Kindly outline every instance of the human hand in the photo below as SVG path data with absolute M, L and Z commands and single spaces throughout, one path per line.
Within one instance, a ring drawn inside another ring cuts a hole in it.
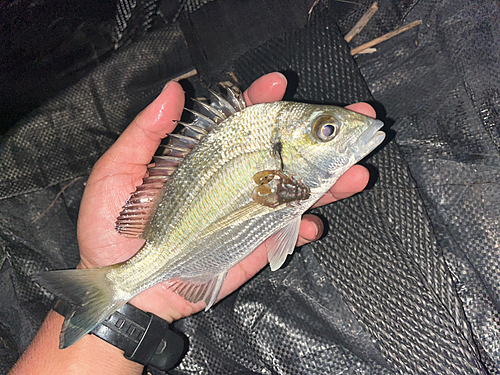
M 174 120 L 179 120 L 184 106 L 184 93 L 178 82 L 170 82 L 156 99 L 136 117 L 114 144 L 99 160 L 94 167 L 88 181 L 81 204 L 78 222 L 78 237 L 81 259 L 80 268 L 93 268 L 105 266 L 125 261 L 132 257 L 141 247 L 145 240 L 125 237 L 115 231 L 115 221 L 125 202 L 130 195 L 142 181 L 151 160 L 162 139 L 176 127 Z M 131 303 L 141 309 L 152 313 L 170 322 L 202 310 L 205 306 L 205 302 L 191 303 L 170 290 L 165 283 L 161 283 L 132 298 Z M 256 249 L 253 253 L 229 270 L 218 299 L 223 298 L 237 289 L 267 264 L 267 250 L 266 241 Z M 256 80 L 243 95 L 247 105 L 281 100 L 284 94 L 287 82 L 284 76 L 278 73 L 271 73 Z M 350 168 L 325 195 L 317 203 L 315 207 L 345 198 L 364 189 L 368 181 L 369 174 L 365 167 L 357 165 Z M 303 215 L 297 246 L 301 246 L 320 237 L 324 229 L 321 220 L 313 215 Z M 346 108 L 374 117 L 375 113 L 372 107 L 365 103 L 357 103 Z

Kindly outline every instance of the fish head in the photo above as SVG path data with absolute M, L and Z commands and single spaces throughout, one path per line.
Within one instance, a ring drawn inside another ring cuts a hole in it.
M 302 179 L 312 187 L 326 184 L 331 186 L 346 170 L 363 158 L 376 148 L 385 139 L 385 133 L 379 130 L 384 125 L 382 121 L 340 107 L 325 105 L 318 105 L 303 103 L 290 103 L 291 109 L 282 112 L 279 123 L 281 127 L 279 131 L 282 150 L 283 163 L 286 170 Z

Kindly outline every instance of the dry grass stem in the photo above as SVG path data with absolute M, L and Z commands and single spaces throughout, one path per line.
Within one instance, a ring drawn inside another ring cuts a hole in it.
M 178 81 L 189 78 L 190 77 L 194 76 L 198 74 L 196 69 L 194 69 L 190 71 L 175 78 L 173 80 L 178 82 Z
M 369 54 L 374 53 L 378 50 L 375 48 L 367 48 L 359 52 L 357 53 L 359 54 Z
M 236 85 L 237 86 L 241 86 L 235 74 L 233 73 L 235 72 L 230 72 L 228 73 L 229 75 Z
M 378 2 L 374 2 L 368 10 L 361 18 L 351 30 L 346 34 L 344 38 L 348 43 L 352 40 L 354 36 L 358 34 L 370 20 L 378 10 Z
M 408 30 L 421 24 L 422 22 L 421 20 L 417 20 L 406 25 L 402 26 L 395 30 L 364 44 L 355 48 L 351 50 L 351 55 L 355 55 L 366 49 L 370 48 L 383 42 Z
M 83 177 L 78 177 L 74 179 L 62 188 L 58 193 L 52 202 L 45 211 L 41 214 L 34 220 L 33 219 L 33 223 L 37 221 L 43 217 L 55 204 L 57 200 L 65 190 L 72 186 L 73 184 L 82 178 Z

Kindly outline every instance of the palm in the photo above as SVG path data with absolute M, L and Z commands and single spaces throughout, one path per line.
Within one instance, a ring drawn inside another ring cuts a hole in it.
M 124 237 L 115 231 L 115 221 L 125 201 L 140 183 L 146 172 L 146 167 L 163 137 L 175 128 L 174 120 L 180 119 L 184 101 L 182 89 L 177 83 L 172 83 L 157 99 L 136 118 L 117 141 L 96 164 L 90 176 L 82 199 L 78 223 L 78 237 L 81 259 L 81 267 L 90 268 L 100 267 L 125 261 L 134 255 L 142 245 L 144 240 Z M 181 318 L 203 309 L 204 302 L 193 304 L 167 289 L 162 283 L 136 296 L 131 302 L 143 310 L 152 312 L 169 321 Z M 267 252 L 265 243 L 229 271 L 219 297 L 222 298 L 235 290 L 260 270 L 267 262 Z M 258 79 L 244 95 L 248 104 L 280 100 L 286 87 L 286 82 L 282 76 L 274 73 Z M 367 171 L 363 167 L 355 166 L 348 171 L 319 203 L 325 204 L 350 195 L 363 189 L 368 179 Z M 314 225 L 321 227 L 320 220 L 309 215 L 308 220 L 303 220 L 298 243 L 301 245 L 317 238 L 321 233 L 316 233 Z M 373 109 L 366 104 L 356 104 L 352 109 L 373 116 Z

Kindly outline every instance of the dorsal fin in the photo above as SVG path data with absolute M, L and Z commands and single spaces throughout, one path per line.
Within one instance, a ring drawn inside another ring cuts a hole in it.
M 199 105 L 204 111 L 206 113 L 207 117 L 217 124 L 221 123 L 224 120 L 228 117 L 217 109 L 212 106 L 207 104 L 202 101 L 195 99 L 192 100 Z
M 209 132 L 216 126 L 216 121 L 211 118 L 193 110 L 184 107 L 185 111 L 192 113 L 195 117 L 191 124 L 193 126 L 195 126 L 204 130 L 208 133 Z
M 162 150 L 161 154 L 170 156 L 175 157 L 182 158 L 190 152 L 196 145 L 199 141 L 199 139 L 190 137 L 184 135 L 178 134 L 173 133 L 168 135 L 169 142 L 165 145 L 159 145 Z
M 246 106 L 245 99 L 244 101 L 243 95 L 237 93 L 232 89 L 230 85 L 225 84 L 221 84 L 222 88 L 223 86 L 227 93 L 227 102 L 238 112 L 244 109 Z
M 209 90 L 211 102 L 211 106 L 215 108 L 220 112 L 224 114 L 227 118 L 235 113 L 236 113 L 236 109 L 225 99 L 222 96 L 211 90 Z
M 145 230 L 154 212 L 154 208 L 162 191 L 164 186 L 187 154 L 192 151 L 202 138 L 206 135 L 217 125 L 233 114 L 245 108 L 244 99 L 230 88 L 225 86 L 229 99 L 225 99 L 210 89 L 211 105 L 195 100 L 205 114 L 184 108 L 195 116 L 191 124 L 179 121 L 176 122 L 183 127 L 180 132 L 168 135 L 168 144 L 159 146 L 163 149 L 161 156 L 154 156 L 154 162 L 148 166 L 148 171 L 142 183 L 131 196 L 123 207 L 116 221 L 116 231 L 128 237 L 139 237 Z
M 181 134 L 186 136 L 192 138 L 199 140 L 209 133 L 207 131 L 192 124 L 186 123 L 181 121 L 177 121 L 177 125 L 178 123 L 184 127 L 181 131 Z
M 137 187 L 136 190 L 127 201 L 117 219 L 115 228 L 119 233 L 129 237 L 139 237 L 144 231 L 147 226 L 157 199 L 165 184 L 169 178 L 175 171 L 185 155 L 190 151 L 186 149 L 186 152 L 181 152 L 177 155 L 173 156 L 174 152 L 166 156 L 154 156 L 154 162 L 148 166 L 148 171 L 146 176 L 143 180 L 143 184 Z

